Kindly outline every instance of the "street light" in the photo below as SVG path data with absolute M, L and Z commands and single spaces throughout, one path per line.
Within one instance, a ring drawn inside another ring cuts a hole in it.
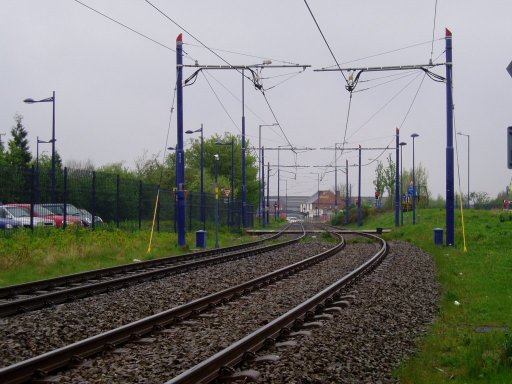
M 402 205 L 403 187 L 403 158 L 402 154 L 403 146 L 407 145 L 407 143 L 405 142 L 401 142 L 399 143 L 400 147 L 400 194 L 400 200 L 401 220 L 401 224 L 403 227 L 403 209 Z
M 458 132 L 457 134 L 462 136 L 466 136 L 468 140 L 468 174 L 467 179 L 468 177 L 467 188 L 468 192 L 467 195 L 467 207 L 469 210 L 470 206 L 470 136 L 471 135 Z
M 416 200 L 416 194 L 415 173 L 415 138 L 419 136 L 418 134 L 414 133 L 410 136 L 413 138 L 413 191 L 412 195 L 413 195 L 412 199 L 413 213 L 413 224 L 416 224 L 416 210 L 415 212 L 416 206 L 415 202 Z
M 205 224 L 204 199 L 204 149 L 203 128 L 203 124 L 201 124 L 201 128 L 194 130 L 195 131 L 189 130 L 185 131 L 186 134 L 191 134 L 199 132 L 201 133 L 200 137 L 201 137 L 200 161 L 200 201 L 201 219 L 203 223 L 203 230 L 205 230 Z
M 219 228 L 219 201 L 218 180 L 218 169 L 219 155 L 215 153 L 214 157 L 215 161 L 215 198 L 216 202 L 215 215 L 216 237 L 215 244 L 215 248 L 219 248 L 219 234 L 218 236 Z
M 234 140 L 232 137 L 231 142 L 224 142 L 218 141 L 214 144 L 219 145 L 231 145 L 231 199 L 228 199 L 228 203 L 230 203 L 228 207 L 229 216 L 229 220 L 228 225 L 233 223 L 232 222 L 232 213 L 234 202 Z
M 32 98 L 28 98 L 24 100 L 25 103 L 30 104 L 42 102 L 52 102 L 53 106 L 52 132 L 52 138 L 50 141 L 52 144 L 52 150 L 51 173 L 51 197 L 52 203 L 56 203 L 56 187 L 55 164 L 56 159 L 55 156 L 55 141 L 56 143 L 55 134 L 55 92 L 54 90 L 52 96 L 44 99 L 38 100 L 33 100 Z
M 260 186 L 259 184 L 260 189 L 259 198 L 261 205 L 261 210 L 263 213 L 263 226 L 265 226 L 265 218 L 264 214 L 265 210 L 264 193 L 265 185 L 264 187 L 265 181 L 264 183 L 265 176 L 264 172 L 263 153 L 262 145 L 261 140 L 261 128 L 263 127 L 267 127 L 279 125 L 276 123 L 272 123 L 274 124 L 265 124 L 259 125 L 259 151 L 260 157 L 259 155 L 260 182 Z

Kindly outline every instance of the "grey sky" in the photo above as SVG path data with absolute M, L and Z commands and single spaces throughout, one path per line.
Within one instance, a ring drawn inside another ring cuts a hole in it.
M 72 0 L 3 0 L 0 9 L 0 71 L 3 80 L 0 95 L 0 133 L 9 133 L 15 112 L 23 115 L 33 153 L 36 149 L 36 135 L 45 140 L 51 139 L 51 104 L 23 104 L 24 98 L 44 99 L 56 91 L 56 125 L 57 149 L 65 161 L 92 161 L 96 166 L 121 161 L 130 168 L 146 150 L 148 154 L 163 153 L 175 80 L 175 53 L 145 39 L 94 13 Z M 208 46 L 258 56 L 254 57 L 217 52 L 232 64 L 257 64 L 266 58 L 313 65 L 310 69 L 267 91 L 267 97 L 286 134 L 294 146 L 327 147 L 343 141 L 349 96 L 339 72 L 319 73 L 314 70 L 335 64 L 303 1 L 172 1 L 152 0 L 154 4 Z M 495 195 L 510 182 L 511 172 L 506 167 L 506 127 L 512 124 L 511 94 L 512 80 L 505 69 L 512 59 L 512 2 L 508 0 L 474 1 L 438 0 L 432 59 L 444 63 L 444 27 L 453 31 L 455 130 L 471 135 L 471 189 Z M 357 90 L 396 80 L 365 91 L 354 93 L 346 137 L 349 146 L 381 147 L 394 144 L 395 127 L 401 126 L 418 88 L 419 93 L 401 129 L 401 140 L 409 143 L 404 149 L 404 166 L 410 169 L 412 161 L 411 132 L 421 135 L 416 139 L 416 162 L 427 168 L 431 192 L 444 196 L 446 131 L 445 85 L 426 78 L 420 88 L 423 73 L 415 72 L 359 84 Z M 409 46 L 414 47 L 353 62 L 349 66 L 371 66 L 423 64 L 430 60 L 435 1 L 358 1 L 308 0 L 310 5 L 338 61 L 342 63 Z M 197 129 L 203 122 L 206 136 L 226 132 L 239 133 L 241 129 L 241 76 L 233 71 L 218 71 L 199 76 L 195 84 L 184 89 L 184 129 Z M 82 0 L 87 4 L 171 48 L 181 30 L 142 0 Z M 245 89 L 247 135 L 252 145 L 257 146 L 258 125 L 275 122 L 262 95 L 247 81 Z M 316 192 L 318 168 L 298 169 L 297 176 L 282 172 L 281 194 L 288 177 L 288 194 L 310 194 Z M 281 152 L 281 164 L 322 165 L 333 163 L 334 152 L 317 150 L 294 156 L 286 151 Z M 184 50 L 201 64 L 223 64 L 220 60 L 184 32 Z M 467 138 L 457 136 L 462 191 L 467 187 Z M 267 147 L 285 146 L 286 142 L 278 128 L 263 127 L 263 144 Z M 363 167 L 363 195 L 373 194 L 374 165 Z M 320 189 L 333 188 L 334 173 L 326 173 Z M 343 155 L 337 164 L 357 163 L 357 153 Z M 277 84 L 288 77 L 277 77 L 262 80 L 265 89 Z M 293 70 L 268 70 L 263 71 L 264 78 L 297 71 Z M 174 114 L 168 146 L 176 144 L 176 118 Z M 266 151 L 266 160 L 277 164 L 277 152 Z M 380 73 L 375 75 L 363 75 L 361 81 L 397 73 Z M 379 152 L 363 152 L 364 165 Z M 206 80 L 210 82 L 234 123 L 217 100 Z M 356 169 L 351 167 L 350 183 L 357 186 Z M 272 193 L 276 192 L 275 178 L 271 181 Z M 43 146 L 39 150 L 50 152 L 50 145 Z M 434 70 L 444 76 L 444 66 Z M 187 77 L 194 71 L 186 69 L 183 76 Z

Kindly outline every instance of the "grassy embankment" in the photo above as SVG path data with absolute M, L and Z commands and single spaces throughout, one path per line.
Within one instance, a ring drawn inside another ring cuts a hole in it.
M 418 224 L 412 225 L 412 217 L 408 216 L 409 223 L 400 228 L 394 228 L 394 212 L 368 218 L 365 222 L 363 228 L 383 227 L 392 229 L 391 233 L 384 236 L 389 240 L 403 240 L 413 243 L 434 256 L 442 289 L 439 315 L 428 336 L 420 341 L 420 350 L 416 356 L 402 366 L 396 373 L 402 383 L 512 383 L 512 328 L 512 299 L 512 216 L 509 212 L 469 210 L 464 212 L 467 252 L 464 252 L 460 214 L 456 213 L 456 245 L 452 247 L 434 245 L 434 227 L 445 228 L 445 211 L 438 209 L 422 209 Z M 478 327 L 490 326 L 487 332 L 477 332 Z
M 150 253 L 147 252 L 150 238 L 150 230 L 121 230 L 105 226 L 92 231 L 83 228 L 53 229 L 38 229 L 33 232 L 25 229 L 2 232 L 0 238 L 0 286 L 4 286 L 96 269 L 161 257 L 177 255 L 186 252 L 195 247 L 195 232 L 187 233 L 187 239 L 188 249 L 183 250 L 177 247 L 177 237 L 175 233 L 163 232 L 159 233 L 155 232 Z M 229 232 L 222 227 L 219 232 L 219 247 L 257 240 L 251 237 Z M 215 230 L 207 227 L 207 248 L 215 248 Z

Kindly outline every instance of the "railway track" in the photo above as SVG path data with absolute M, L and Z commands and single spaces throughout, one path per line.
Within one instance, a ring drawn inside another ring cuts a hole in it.
M 88 356 L 107 349 L 116 349 L 119 345 L 130 341 L 147 339 L 143 336 L 165 329 L 164 333 L 168 332 L 168 326 L 175 327 L 190 317 L 196 318 L 205 311 L 224 306 L 225 303 L 256 292 L 264 292 L 263 286 L 274 286 L 278 280 L 296 275 L 300 271 L 326 260 L 339 253 L 340 249 L 344 246 L 344 242 L 340 242 L 335 247 L 291 266 L 285 267 L 266 275 L 238 285 L 171 309 L 145 319 L 137 321 L 116 329 L 73 344 L 15 364 L 0 371 L 0 381 L 7 383 L 14 383 L 26 381 L 44 372 L 50 372 L 55 369 L 83 359 Z
M 273 235 L 257 241 L 245 244 L 209 250 L 129 264 L 33 282 L 0 288 L 0 317 L 6 317 L 80 299 L 89 296 L 108 292 L 175 274 L 181 273 L 211 265 L 250 256 L 280 248 L 297 242 L 305 235 L 303 226 L 300 226 L 302 234 L 293 239 L 269 245 L 261 245 L 267 242 L 277 240 L 288 226 L 281 231 Z

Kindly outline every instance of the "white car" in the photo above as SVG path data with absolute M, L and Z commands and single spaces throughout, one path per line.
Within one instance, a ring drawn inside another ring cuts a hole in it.
M 31 227 L 31 222 L 30 211 L 25 208 L 16 206 L 0 206 L 0 217 L 14 220 L 20 223 L 24 227 Z M 32 218 L 34 226 L 43 226 L 48 227 L 55 226 L 55 222 L 52 220 L 33 216 Z

